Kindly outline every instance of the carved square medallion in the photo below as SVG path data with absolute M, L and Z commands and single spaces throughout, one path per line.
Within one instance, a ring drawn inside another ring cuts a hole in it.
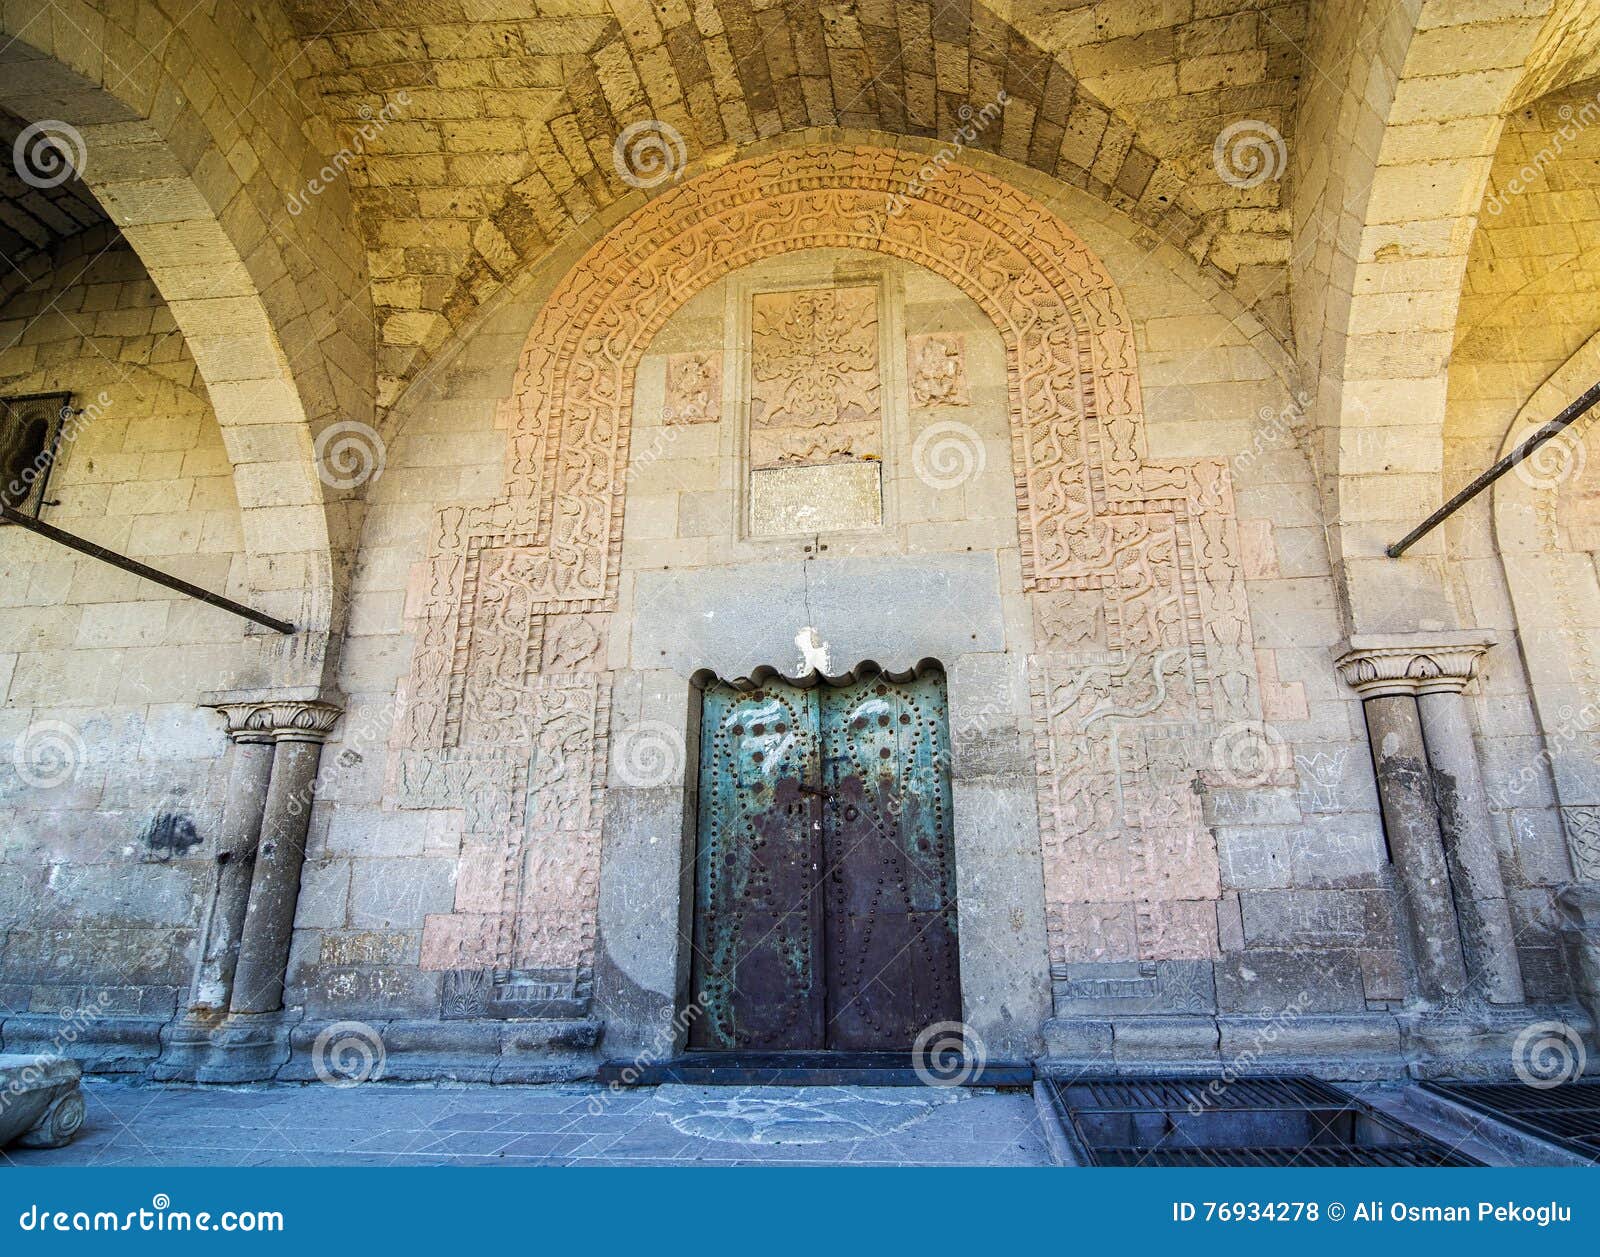
M 875 285 L 756 293 L 753 298 L 751 334 L 750 466 L 754 469 L 880 459 L 883 453 L 877 291 Z
M 685 424 L 717 422 L 721 416 L 722 378 L 722 356 L 716 350 L 669 355 L 666 364 L 666 388 L 662 419 L 667 424 Z
M 965 363 L 965 335 L 957 333 L 937 333 L 907 337 L 907 367 L 911 406 L 922 408 L 940 406 L 963 406 L 971 403 Z

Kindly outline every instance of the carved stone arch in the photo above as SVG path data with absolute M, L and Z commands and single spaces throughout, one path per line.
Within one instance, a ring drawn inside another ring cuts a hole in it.
M 338 419 L 372 419 L 370 380 L 357 379 L 372 346 L 359 343 L 369 325 L 365 279 L 342 260 L 361 257 L 331 200 L 294 219 L 283 201 L 313 157 L 300 136 L 299 100 L 291 91 L 251 100 L 292 120 L 272 129 L 280 144 L 270 152 L 249 142 L 248 119 L 227 110 L 198 111 L 171 66 L 210 64 L 190 33 L 147 7 L 141 39 L 81 0 L 64 0 L 54 22 L 16 7 L 0 18 L 0 105 L 27 121 L 53 124 L 82 180 L 139 258 L 182 333 L 210 397 L 235 474 L 253 605 L 296 623 L 294 636 L 250 632 L 261 654 L 237 681 L 251 688 L 320 688 L 329 677 L 329 648 L 339 616 L 339 566 L 332 552 L 354 535 L 344 522 L 353 512 L 329 512 L 337 493 L 318 475 L 313 435 Z M 338 265 L 283 250 L 286 223 L 325 239 Z M 164 59 L 148 52 L 152 45 L 174 50 Z M 239 174 L 248 159 L 255 178 Z
M 1491 801 L 1506 809 L 1533 805 L 1543 796 L 1546 763 L 1553 783 L 1574 872 L 1581 880 L 1600 881 L 1600 731 L 1600 457 L 1600 429 L 1591 413 L 1495 483 L 1493 504 L 1495 537 L 1515 615 L 1519 644 L 1544 742 L 1544 764 L 1531 764 L 1491 792 Z M 1499 453 L 1507 454 L 1600 378 L 1600 337 L 1592 337 L 1533 393 L 1511 424 Z
M 1472 242 L 1506 112 L 1517 104 L 1529 76 L 1549 86 L 1541 28 L 1554 34 L 1575 25 L 1565 2 L 1540 0 L 1501 11 L 1432 0 L 1403 5 L 1361 0 L 1349 6 L 1314 6 L 1309 52 L 1312 62 L 1331 69 L 1307 82 L 1296 125 L 1296 221 L 1291 284 L 1294 325 L 1304 370 L 1315 385 L 1328 533 L 1346 626 L 1351 633 L 1412 631 L 1425 622 L 1455 623 L 1460 613 L 1449 597 L 1441 535 L 1422 540 L 1397 562 L 1384 553 L 1446 495 L 1439 473 L 1447 404 L 1446 383 Z M 1494 69 L 1440 52 L 1466 38 L 1492 52 Z M 1371 136 L 1365 144 L 1343 142 L 1351 135 Z
M 509 434 L 506 493 L 497 502 L 444 508 L 435 528 L 397 752 L 405 806 L 468 808 L 468 860 L 498 862 L 498 903 L 429 920 L 441 967 L 581 970 L 592 958 L 608 698 L 603 624 L 616 599 L 634 371 L 657 331 L 687 299 L 722 275 L 775 254 L 820 247 L 867 249 L 913 262 L 949 280 L 985 309 L 1005 343 L 1023 575 L 1041 626 L 1033 662 L 1041 808 L 1053 957 L 1077 958 L 1077 939 L 1096 933 L 1101 897 L 1128 920 L 1128 959 L 1215 954 L 1216 853 L 1191 786 L 1226 734 L 1223 760 L 1254 738 L 1265 747 L 1228 470 L 1222 459 L 1155 463 L 1148 458 L 1132 324 L 1116 284 L 1083 242 L 1045 206 L 999 178 L 963 165 L 924 181 L 918 155 L 865 146 L 795 148 L 717 169 L 656 196 L 590 248 L 557 285 L 533 324 L 503 419 Z M 1147 765 L 1138 782 L 1111 783 L 1122 754 Z M 1130 723 L 1161 726 L 1166 744 L 1152 747 Z M 536 863 L 553 881 L 542 890 L 526 881 Z M 559 667 L 550 668 L 552 639 L 564 643 Z M 1280 775 L 1270 752 L 1261 780 Z

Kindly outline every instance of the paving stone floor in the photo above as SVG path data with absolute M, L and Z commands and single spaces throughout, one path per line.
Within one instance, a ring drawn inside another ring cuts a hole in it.
M 272 1165 L 678 1165 L 683 1164 L 1048 1165 L 1050 1161 L 1031 1093 L 935 1088 L 662 1087 L 621 1093 L 586 1084 L 515 1087 L 367 1084 L 341 1088 L 318 1083 L 242 1088 L 141 1085 L 90 1079 L 85 1085 L 89 1119 L 76 1141 L 65 1150 L 0 1152 L 0 1164 L 243 1166 Z

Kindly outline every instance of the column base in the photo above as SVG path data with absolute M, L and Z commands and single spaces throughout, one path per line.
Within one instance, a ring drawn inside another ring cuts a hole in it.
M 164 1051 L 149 1072 L 155 1081 L 184 1081 L 208 1083 L 244 1083 L 275 1079 L 290 1055 L 290 1030 L 301 1014 L 297 1011 L 263 1014 L 188 1013 L 175 1021 L 163 1033 Z
M 85 1073 L 100 1075 L 144 1075 L 161 1052 L 163 1030 L 168 1023 L 165 1016 L 100 1015 L 85 1025 L 74 1026 L 59 1014 L 19 1013 L 0 1020 L 0 1051 L 11 1054 L 71 1055 Z
M 1563 919 L 1560 927 L 1575 988 L 1575 996 L 1584 1006 L 1595 1025 L 1600 1027 L 1600 882 L 1577 882 L 1566 886 L 1557 896 L 1557 905 Z
M 365 1074 L 364 1081 L 446 1081 L 496 1083 L 539 1083 L 576 1081 L 593 1077 L 599 1065 L 603 1022 L 577 1018 L 516 1021 L 401 1020 L 381 1022 L 306 1020 L 294 1028 L 290 1038 L 292 1055 L 277 1077 L 284 1081 L 331 1081 L 340 1086 Z
M 1406 1075 L 1406 1061 L 1394 1015 L 1384 1012 L 1269 1017 L 1186 1015 L 1103 1018 L 1051 1018 L 1043 1027 L 1047 1055 L 1038 1063 L 1042 1072 L 1118 1076 L 1308 1073 L 1328 1079 L 1367 1079 L 1398 1078 Z
M 1413 1078 L 1507 1080 L 1518 1077 L 1518 1065 L 1538 1067 L 1539 1062 L 1532 1058 L 1555 1033 L 1593 1039 L 1593 1024 L 1584 1010 L 1571 1005 L 1506 1007 L 1477 1005 L 1447 1009 L 1396 1012 Z M 1543 1030 L 1561 1026 L 1565 1031 Z

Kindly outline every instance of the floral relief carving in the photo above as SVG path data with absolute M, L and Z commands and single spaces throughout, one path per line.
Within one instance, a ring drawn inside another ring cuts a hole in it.
M 907 350 L 910 403 L 913 407 L 963 406 L 971 403 L 965 363 L 965 336 L 958 333 L 938 333 L 907 337 Z
M 876 149 L 812 148 L 737 162 L 661 192 L 596 244 L 558 285 L 531 330 L 505 418 L 510 447 L 504 497 L 440 510 L 416 606 L 414 659 L 393 754 L 400 805 L 464 810 L 464 855 L 497 857 L 502 883 L 495 913 L 458 901 L 457 913 L 432 920 L 440 967 L 587 967 L 592 961 L 610 679 L 601 648 L 616 592 L 634 374 L 643 348 L 678 306 L 720 276 L 775 254 L 820 247 L 871 249 L 918 264 L 958 285 L 984 309 L 1005 342 L 1024 587 L 1039 603 L 1031 671 L 1051 960 L 1206 957 L 1216 950 L 1217 853 L 1193 786 L 1217 732 L 1261 717 L 1229 473 L 1222 460 L 1152 463 L 1146 452 L 1132 326 L 1112 279 L 1074 234 L 1044 206 L 994 177 L 959 166 L 919 188 L 914 157 Z M 853 436 L 824 450 L 765 442 L 762 456 L 778 461 L 882 452 L 855 443 L 878 431 L 876 291 L 844 288 L 785 297 L 760 314 L 762 429 L 781 434 L 802 416 Z M 826 328 L 841 332 L 827 388 L 796 376 L 797 355 L 775 339 L 818 340 Z M 1089 913 L 1127 925 L 1086 952 L 1082 922 Z
M 719 352 L 707 351 L 669 355 L 666 361 L 666 390 L 663 421 L 669 424 L 689 424 L 719 421 L 721 414 L 722 374 L 722 358 Z
M 873 285 L 755 293 L 752 300 L 750 430 L 750 464 L 753 469 L 882 458 L 882 437 L 877 290 Z

